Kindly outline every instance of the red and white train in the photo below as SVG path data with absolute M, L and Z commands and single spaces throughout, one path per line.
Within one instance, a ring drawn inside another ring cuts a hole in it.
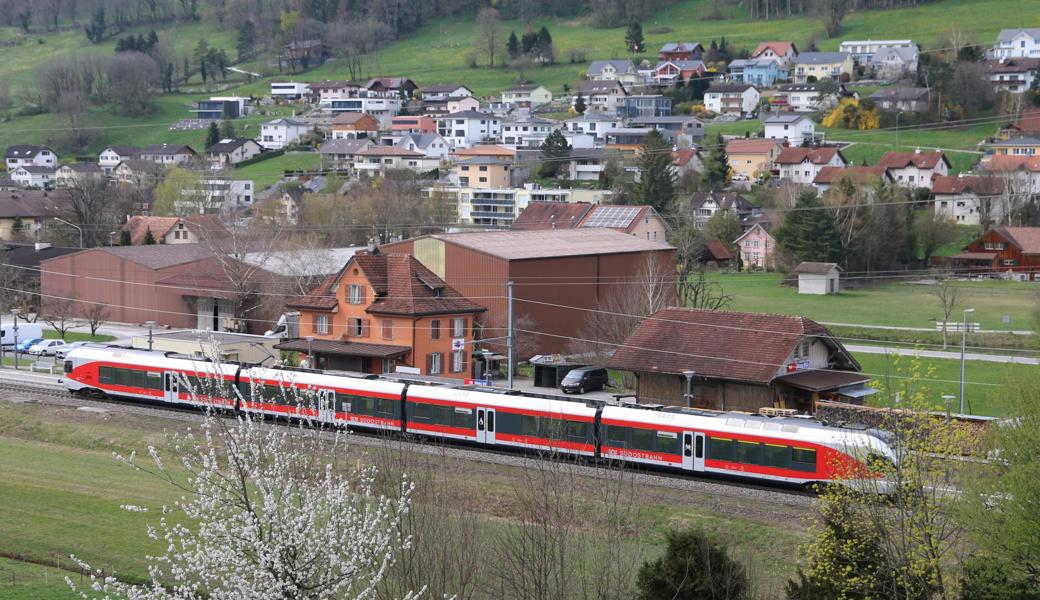
M 387 430 L 504 449 L 548 450 L 594 458 L 606 458 L 693 473 L 720 474 L 770 482 L 799 485 L 846 480 L 850 472 L 873 476 L 872 460 L 895 461 L 894 451 L 875 432 L 825 425 L 811 418 L 777 417 L 668 408 L 660 410 L 506 394 L 320 372 L 210 362 L 161 353 L 100 346 L 80 346 L 65 358 L 63 386 L 75 393 L 203 407 L 217 407 L 271 415 L 308 418 L 323 423 L 372 430 Z

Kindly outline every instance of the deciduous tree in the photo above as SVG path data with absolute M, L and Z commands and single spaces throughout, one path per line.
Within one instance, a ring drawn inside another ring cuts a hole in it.
M 503 42 L 500 13 L 497 9 L 488 7 L 480 10 L 477 16 L 477 48 L 487 56 L 489 67 L 495 67 L 495 57 L 500 51 Z
M 703 168 L 701 175 L 704 186 L 709 190 L 718 190 L 729 184 L 731 176 L 731 170 L 725 148 L 725 142 L 719 133 L 708 136 L 705 140 L 704 147 L 708 148 L 707 155 L 703 160 Z

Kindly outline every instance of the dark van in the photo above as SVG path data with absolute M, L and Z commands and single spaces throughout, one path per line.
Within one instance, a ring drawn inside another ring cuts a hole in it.
M 600 367 L 581 367 L 573 369 L 567 373 L 561 381 L 560 388 L 564 393 L 574 393 L 583 394 L 587 391 L 601 390 L 608 384 L 608 373 L 607 369 Z

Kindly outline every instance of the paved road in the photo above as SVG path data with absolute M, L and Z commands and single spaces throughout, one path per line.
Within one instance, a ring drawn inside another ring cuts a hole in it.
M 881 346 L 846 344 L 845 348 L 853 352 L 859 352 L 873 354 L 896 354 L 904 356 L 919 356 L 929 358 L 951 359 L 960 360 L 960 352 L 931 350 L 918 350 L 911 348 L 901 348 Z M 1011 364 L 1040 365 L 1040 359 L 1024 356 L 966 353 L 965 360 Z

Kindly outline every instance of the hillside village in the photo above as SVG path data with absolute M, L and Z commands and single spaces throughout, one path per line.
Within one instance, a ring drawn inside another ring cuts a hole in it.
M 725 572 L 740 584 L 733 596 L 678 586 L 693 598 L 1014 598 L 1037 581 L 1035 550 L 1017 567 L 1002 547 L 962 522 L 948 539 L 919 542 L 932 552 L 910 584 L 911 554 L 847 558 L 830 543 L 864 533 L 840 528 L 840 506 L 870 505 L 852 486 L 822 487 L 847 477 L 881 488 L 872 470 L 902 467 L 886 450 L 900 444 L 945 466 L 904 485 L 928 497 L 904 512 L 932 510 L 944 524 L 959 519 L 935 490 L 961 486 L 972 494 L 1004 455 L 986 444 L 1015 437 L 1033 423 L 1040 299 L 1040 26 L 1011 14 L 993 39 L 977 39 L 964 22 L 941 36 L 865 39 L 842 35 L 845 2 L 820 2 L 811 9 L 765 0 L 739 5 L 750 12 L 747 35 L 735 39 L 672 35 L 613 1 L 597 4 L 618 52 L 596 54 L 553 46 L 554 28 L 519 18 L 520 4 L 475 10 L 470 40 L 442 40 L 468 49 L 457 79 L 443 81 L 377 59 L 382 37 L 404 39 L 430 17 L 416 15 L 392 34 L 379 19 L 318 18 L 320 1 L 273 17 L 239 22 L 236 57 L 202 38 L 190 54 L 163 34 L 128 34 L 101 9 L 71 27 L 115 52 L 53 59 L 13 100 L 0 80 L 0 139 L 8 140 L 0 182 L 1 380 L 65 387 L 84 402 L 124 397 L 136 386 L 148 402 L 192 404 L 182 393 L 205 376 L 119 370 L 123 352 L 230 365 L 235 375 L 217 384 L 241 390 L 243 368 L 356 379 L 358 390 L 321 389 L 314 410 L 287 400 L 277 381 L 262 380 L 251 405 L 261 416 L 379 427 L 426 440 L 517 446 L 526 452 L 623 461 L 651 471 L 676 467 L 812 490 L 822 530 L 801 531 L 731 572 L 723 538 L 740 518 L 758 527 L 773 500 L 739 499 L 703 548 L 725 558 L 694 578 Z M 654 524 L 669 549 L 657 564 L 640 559 L 605 597 L 665 598 L 645 591 L 667 579 L 661 561 L 685 551 L 677 522 L 716 517 L 701 501 Z M 813 450 L 765 438 L 801 428 L 812 436 L 851 431 L 872 441 L 844 455 L 813 436 Z M 581 597 L 577 583 L 558 596 L 533 593 L 502 574 L 466 597 Z M 766 36 L 785 18 L 820 19 L 829 38 Z M 92 382 L 79 388 L 77 349 L 116 348 Z M 719 419 L 729 433 L 695 434 L 667 424 L 673 415 Z M 828 560 L 877 566 L 862 582 L 827 574 Z M 645 439 L 632 421 L 605 418 L 611 408 L 661 416 Z M 504 404 L 474 412 L 451 399 L 496 393 Z M 1015 495 L 985 487 L 973 518 Z M 976 545 L 1004 561 L 993 567 L 949 549 Z M 408 393 L 433 388 L 428 412 L 407 412 Z M 704 22 L 733 19 L 734 3 L 716 2 Z M 204 20 L 191 4 L 171 5 L 169 19 Z M 508 402 L 527 398 L 554 408 L 509 413 Z M 28 540 L 11 556 L 37 556 L 53 542 Z M 488 522 L 517 516 L 459 501 Z M 51 23 L 19 11 L 22 36 Z M 565 82 L 538 76 L 565 62 L 576 77 Z M 461 576 L 452 573 L 431 588 L 449 598 Z M 563 413 L 589 409 L 578 430 L 565 427 Z M 814 472 L 831 451 L 846 472 Z M 860 2 L 850 14 L 885 13 L 883 3 Z M 625 523 L 625 550 L 648 544 Z M 891 577 L 903 588 L 889 597 L 878 583 Z M 42 114 L 54 127 L 17 129 Z M 771 546 L 767 539 L 749 535 L 739 546 Z M 504 490 L 537 488 L 529 481 L 501 483 Z M 17 330 L 41 332 L 22 349 Z M 814 545 L 809 557 L 789 559 L 806 542 Z M 512 84 L 498 86 L 502 70 L 516 73 Z M 414 579 L 377 597 L 398 597 Z M 554 19 L 571 15 L 544 3 Z M 775 522 L 763 536 L 791 529 Z

